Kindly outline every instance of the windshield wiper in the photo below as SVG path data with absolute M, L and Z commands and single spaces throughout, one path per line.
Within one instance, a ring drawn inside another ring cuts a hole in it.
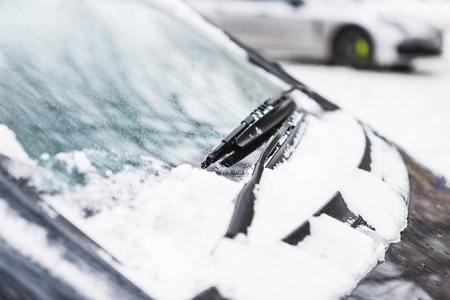
M 304 124 L 305 113 L 296 111 L 291 114 L 271 140 L 260 156 L 255 165 L 252 176 L 237 197 L 234 212 L 229 227 L 225 236 L 229 238 L 233 238 L 240 233 L 247 234 L 247 228 L 251 225 L 254 215 L 254 204 L 256 197 L 254 190 L 259 183 L 265 167 L 272 168 L 281 161 L 289 157 L 292 151 L 287 151 L 289 147 L 295 148 L 300 141 L 301 136 L 297 138 L 299 134 L 303 135 L 302 127 L 304 131 L 305 127 L 300 125 Z
M 221 144 L 212 151 L 201 164 L 202 168 L 206 168 L 219 160 L 229 154 L 220 164 L 229 167 L 243 158 L 255 150 L 274 134 L 283 121 L 291 115 L 297 108 L 295 101 L 287 95 L 294 89 L 284 92 L 277 96 L 266 101 L 256 109 L 247 117 L 241 122 L 239 126 L 232 131 L 226 138 L 222 140 Z
M 260 181 L 264 168 L 272 168 L 278 163 L 289 158 L 298 143 L 305 129 L 304 122 L 305 113 L 299 110 L 295 101 L 288 95 L 295 90 L 305 92 L 303 87 L 293 86 L 290 89 L 266 101 L 256 109 L 235 128 L 206 158 L 201 167 L 206 168 L 212 164 L 224 158 L 220 163 L 225 166 L 230 166 L 249 154 L 265 142 L 270 139 L 255 164 L 251 178 L 245 185 L 237 197 L 235 208 L 229 227 L 225 236 L 232 239 L 239 233 L 247 234 L 247 228 L 251 225 L 254 215 L 254 203 L 256 199 L 254 191 L 256 186 Z

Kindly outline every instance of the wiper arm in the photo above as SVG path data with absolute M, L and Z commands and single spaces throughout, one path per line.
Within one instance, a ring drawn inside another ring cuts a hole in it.
M 219 160 L 228 154 L 233 153 L 222 161 L 223 165 L 230 166 L 243 158 L 252 152 L 266 140 L 271 137 L 274 132 L 289 115 L 296 110 L 297 106 L 294 100 L 288 96 L 289 90 L 276 97 L 267 100 L 242 121 L 239 126 L 232 131 L 226 138 L 222 140 L 221 144 L 212 151 L 201 164 L 202 168 L 206 168 Z
M 265 167 L 272 168 L 281 160 L 281 156 L 283 156 L 287 159 L 290 154 L 286 155 L 287 146 L 296 147 L 296 143 L 300 142 L 299 140 L 295 141 L 294 140 L 298 134 L 301 134 L 301 125 L 304 124 L 304 120 L 305 114 L 301 112 L 293 112 L 290 116 L 282 125 L 278 132 L 273 137 L 262 153 L 255 165 L 252 176 L 242 189 L 237 198 L 235 208 L 229 227 L 225 236 L 229 238 L 233 238 L 240 233 L 247 234 L 247 228 L 251 225 L 254 215 L 254 203 L 256 199 L 256 196 L 254 191 L 256 186 L 260 181 Z

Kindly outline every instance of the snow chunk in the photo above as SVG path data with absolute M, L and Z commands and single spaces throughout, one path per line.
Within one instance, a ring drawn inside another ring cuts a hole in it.
M 95 170 L 90 161 L 84 152 L 78 151 L 73 151 L 75 152 L 67 153 L 58 153 L 56 156 L 57 159 L 61 161 L 65 162 L 66 166 L 67 172 L 72 172 L 75 168 L 79 171 L 77 172 L 86 173 Z M 46 158 L 47 156 L 43 157 Z
M 189 165 L 181 165 L 165 173 L 144 177 L 132 170 L 128 170 L 127 178 L 141 182 L 133 187 L 134 194 L 129 194 L 127 186 L 128 179 L 123 178 L 123 173 L 116 174 L 114 180 L 116 185 L 125 192 L 121 199 L 88 218 L 83 217 L 83 205 L 69 202 L 74 198 L 61 198 L 49 196 L 47 200 L 58 210 L 69 214 L 69 219 L 86 232 L 123 263 L 119 268 L 140 287 L 158 299 L 184 299 L 189 295 L 194 295 L 199 292 L 200 266 L 207 260 L 219 241 L 223 238 L 234 208 L 232 201 L 243 185 L 213 173 L 194 168 Z M 96 185 L 108 184 L 106 180 L 96 182 Z
M 364 170 L 356 169 L 351 176 L 343 186 L 340 191 L 347 205 L 352 212 L 363 217 L 367 223 L 376 229 L 376 233 L 384 240 L 385 246 L 392 242 L 396 242 L 400 241 L 400 232 L 407 226 L 407 206 L 402 196 L 397 192 L 391 188 L 385 183 Z
M 262 178 L 257 200 L 255 204 L 255 217 L 249 231 L 249 239 L 264 241 L 282 239 L 309 218 L 325 204 L 351 174 L 360 163 L 365 146 L 364 132 L 358 122 L 341 111 L 328 113 L 319 119 L 313 116 L 307 116 L 308 126 L 300 143 L 287 164 L 280 165 L 274 170 L 266 169 Z
M 384 247 L 364 234 L 330 217 L 324 215 L 311 220 L 311 235 L 296 247 L 280 242 L 263 244 L 234 240 L 223 240 L 216 252 L 206 273 L 212 284 L 218 286 L 222 294 L 226 297 L 239 300 L 250 299 L 336 299 L 340 298 L 353 289 L 358 281 L 384 256 Z
M 356 230 L 341 222 L 327 215 L 323 215 L 310 219 L 310 227 L 311 235 L 305 238 L 305 240 L 299 243 L 298 247 L 306 251 L 328 260 L 337 265 L 348 273 L 355 279 L 361 278 L 376 265 L 377 262 L 384 259 L 385 250 L 384 245 L 366 235 L 360 231 Z
M 0 148 L 0 154 L 18 162 L 30 165 L 35 165 L 35 161 L 32 160 L 24 150 L 19 142 L 17 141 L 15 133 L 11 130 L 4 124 L 0 124 L 0 139 L 1 143 Z
M 371 129 L 366 126 L 366 133 L 371 143 L 371 174 L 372 174 L 385 182 L 393 189 L 403 196 L 406 201 L 409 196 L 409 185 L 408 172 L 401 156 L 396 147 L 386 142 L 374 133 Z

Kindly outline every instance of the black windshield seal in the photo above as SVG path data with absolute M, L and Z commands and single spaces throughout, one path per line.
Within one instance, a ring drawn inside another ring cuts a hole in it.
M 247 46 L 230 34 L 224 30 L 225 33 L 230 39 L 232 41 L 242 48 L 247 52 L 249 61 L 265 70 L 266 71 L 276 76 L 295 88 L 300 90 L 306 94 L 309 97 L 319 104 L 324 111 L 332 111 L 341 109 L 337 105 L 331 102 L 319 94 L 309 88 L 309 87 L 293 77 L 289 74 L 281 67 L 279 63 L 270 60 L 264 57 L 257 51 Z

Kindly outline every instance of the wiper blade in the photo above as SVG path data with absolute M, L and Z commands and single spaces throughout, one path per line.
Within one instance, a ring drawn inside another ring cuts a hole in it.
M 264 142 L 271 137 L 274 132 L 291 113 L 295 111 L 297 107 L 295 101 L 287 95 L 292 90 L 290 90 L 266 101 L 256 109 L 247 117 L 241 122 L 239 126 L 232 131 L 226 138 L 222 140 L 221 144 L 212 151 L 201 164 L 202 168 L 206 168 L 232 152 L 232 154 L 223 160 L 222 164 L 226 166 L 230 166 L 243 158 L 252 152 Z
M 236 200 L 235 209 L 229 227 L 225 236 L 229 238 L 234 238 L 237 234 L 242 233 L 247 234 L 247 228 L 251 225 L 254 215 L 254 204 L 256 197 L 254 191 L 256 186 L 260 181 L 265 167 L 273 168 L 276 163 L 280 161 L 281 157 L 286 154 L 285 159 L 292 153 L 286 153 L 288 146 L 295 147 L 300 141 L 300 139 L 294 140 L 300 132 L 302 123 L 304 124 L 305 113 L 295 111 L 282 125 L 278 132 L 273 137 L 262 153 L 255 165 L 251 179 L 246 183 Z

